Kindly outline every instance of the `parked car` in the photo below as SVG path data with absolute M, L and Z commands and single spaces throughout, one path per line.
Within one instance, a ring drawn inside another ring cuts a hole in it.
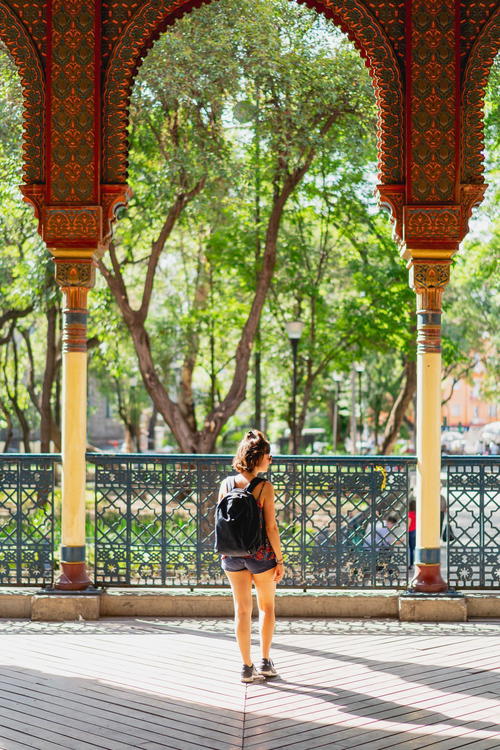
M 466 442 L 464 434 L 458 431 L 452 430 L 447 430 L 441 433 L 441 452 L 446 454 L 461 455 L 465 453 L 465 446 Z
M 484 454 L 497 455 L 500 453 L 500 421 L 496 421 L 488 424 L 483 427 L 479 434 L 479 451 Z

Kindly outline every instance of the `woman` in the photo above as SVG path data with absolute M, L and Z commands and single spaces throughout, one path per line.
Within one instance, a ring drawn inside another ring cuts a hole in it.
M 266 534 L 265 542 L 254 555 L 235 557 L 222 555 L 222 567 L 225 571 L 230 583 L 233 595 L 235 611 L 235 633 L 243 662 L 241 681 L 246 683 L 266 677 L 273 677 L 278 674 L 270 657 L 270 650 L 275 624 L 275 596 L 276 584 L 280 582 L 284 575 L 284 568 L 279 533 L 275 515 L 274 490 L 270 482 L 266 479 L 253 490 L 255 499 L 263 511 Z M 236 487 L 244 488 L 260 473 L 268 470 L 271 463 L 270 444 L 259 430 L 250 430 L 241 441 L 232 464 L 238 475 L 225 478 L 221 484 L 219 494 L 219 500 Z M 262 657 L 258 671 L 254 665 L 251 656 L 252 581 L 255 584 L 259 614 L 261 653 Z

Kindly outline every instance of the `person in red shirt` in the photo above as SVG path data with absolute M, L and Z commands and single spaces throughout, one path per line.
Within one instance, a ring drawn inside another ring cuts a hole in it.
M 413 567 L 415 558 L 416 536 L 416 502 L 414 498 L 410 498 L 408 506 L 408 534 L 409 556 L 409 568 Z

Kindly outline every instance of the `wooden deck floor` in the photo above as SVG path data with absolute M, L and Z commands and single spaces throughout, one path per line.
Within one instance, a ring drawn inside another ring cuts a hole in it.
M 96 623 L 47 624 L 0 620 L 0 749 L 83 750 L 200 750 L 306 750 L 323 749 L 390 750 L 487 750 L 500 749 L 500 622 L 437 625 L 374 621 L 279 621 L 273 656 L 281 674 L 279 679 L 245 687 L 239 683 L 239 661 L 229 620 L 200 620 L 140 619 L 100 621 Z

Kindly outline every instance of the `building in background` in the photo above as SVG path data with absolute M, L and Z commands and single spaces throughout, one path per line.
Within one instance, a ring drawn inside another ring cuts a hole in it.
M 484 390 L 483 386 L 486 373 L 486 369 L 482 361 L 478 358 L 471 373 L 471 377 L 467 380 L 463 378 L 453 385 L 453 378 L 448 378 L 443 381 L 443 398 L 446 399 L 452 389 L 451 397 L 442 405 L 442 423 L 445 429 L 458 428 L 479 428 L 498 419 L 500 414 L 497 403 L 485 399 L 482 394 Z
M 499 452 L 500 446 L 500 410 L 496 402 L 484 397 L 486 369 L 482 360 L 477 356 L 469 378 L 463 378 L 456 382 L 451 377 L 444 380 L 442 388 L 443 401 L 442 412 L 442 431 L 441 442 L 442 452 L 448 454 L 495 454 Z

